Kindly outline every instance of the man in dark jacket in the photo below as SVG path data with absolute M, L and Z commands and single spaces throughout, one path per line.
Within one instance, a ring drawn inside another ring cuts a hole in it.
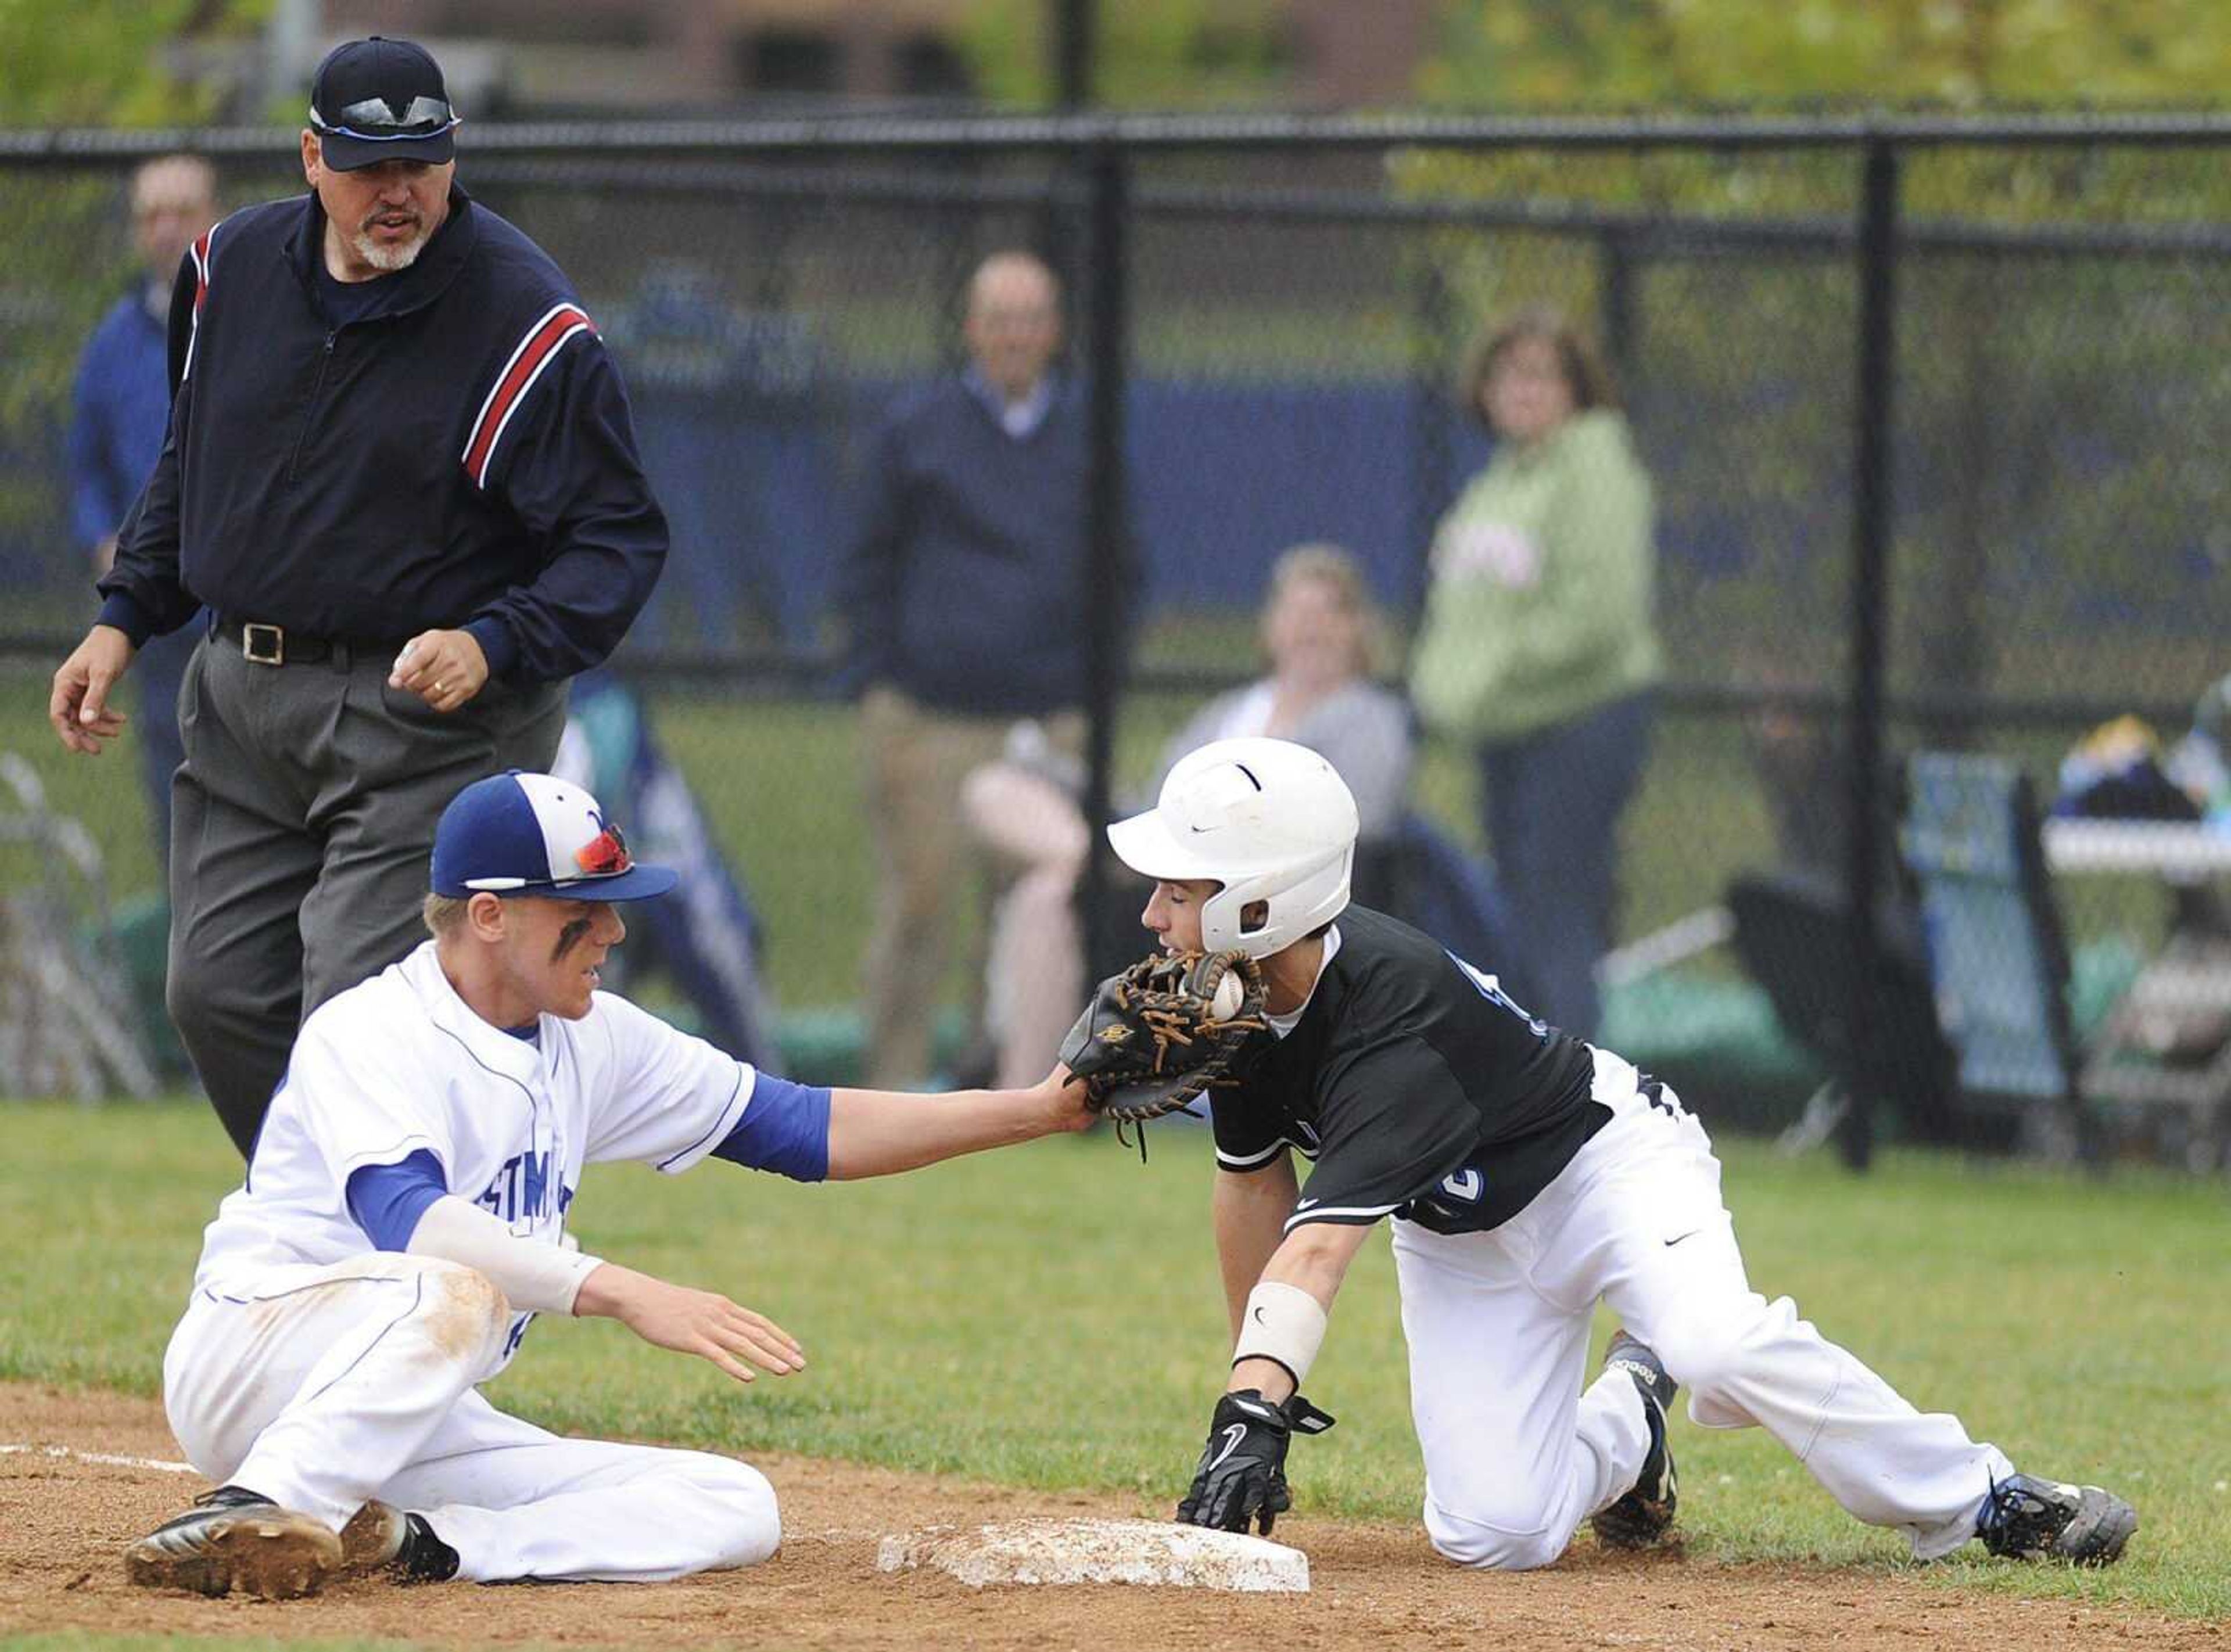
M 512 767 L 546 769 L 563 726 L 566 679 L 609 655 L 648 596 L 666 552 L 666 524 L 643 479 L 618 375 L 561 272 L 529 239 L 455 186 L 454 113 L 437 64 L 418 46 L 376 37 L 337 47 L 319 68 L 300 147 L 310 194 L 243 210 L 197 240 L 180 267 L 171 315 L 171 419 L 160 458 L 122 528 L 99 621 L 55 675 L 49 718 L 66 747 L 95 753 L 124 726 L 108 698 L 140 644 L 209 609 L 208 633 L 190 661 L 179 703 L 186 758 L 174 791 L 169 1009 L 232 1139 L 248 1154 L 302 1015 L 411 950 L 435 822 L 445 801 L 470 781 Z
M 1054 746 L 1075 752 L 1083 744 L 1088 454 L 1083 402 L 1048 369 L 1061 340 L 1057 284 L 1040 260 L 1012 251 L 986 259 L 970 282 L 966 325 L 969 368 L 900 401 L 881 429 L 863 485 L 859 525 L 842 578 L 853 679 L 863 690 L 862 726 L 870 814 L 876 840 L 881 885 L 866 966 L 870 1085 L 896 1088 L 924 1082 L 931 1064 L 930 1026 L 948 965 L 949 895 L 965 865 L 959 788 L 966 773 L 999 755 L 1009 728 L 1022 720 L 1039 722 Z

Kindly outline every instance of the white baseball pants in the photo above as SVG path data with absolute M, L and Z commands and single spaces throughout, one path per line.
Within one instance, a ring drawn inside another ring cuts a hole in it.
M 1546 1565 L 1562 1553 L 1580 1522 L 1633 1487 L 1649 1445 L 1643 1404 L 1626 1375 L 1607 1372 L 1583 1389 L 1592 1309 L 1603 1300 L 1688 1392 L 1691 1419 L 1708 1428 L 1766 1427 L 1854 1517 L 1905 1532 L 1918 1558 L 1937 1558 L 1968 1541 L 1991 1478 L 2013 1472 L 2002 1452 L 1972 1440 L 1955 1416 L 1921 1413 L 1845 1350 L 1825 1339 L 1786 1297 L 1770 1303 L 1749 1287 L 1707 1133 L 1666 1089 L 1655 1103 L 1638 1092 L 1636 1070 L 1615 1055 L 1597 1052 L 1594 1095 L 1615 1115 L 1519 1216 L 1489 1233 L 1445 1236 L 1398 1221 L 1393 1234 L 1417 1429 L 1426 1470 L 1424 1522 L 1437 1550 L 1468 1565 L 1515 1569 Z
M 776 1552 L 780 1531 L 773 1487 L 754 1468 L 709 1454 L 563 1438 L 495 1409 L 473 1386 L 499 1367 L 509 1314 L 501 1293 L 476 1271 L 437 1260 L 379 1252 L 329 1266 L 274 1268 L 247 1291 L 197 1291 L 165 1357 L 165 1398 L 171 1425 L 190 1462 L 213 1482 L 241 1484 L 338 1530 L 371 1498 L 424 1515 L 437 1536 L 460 1554 L 460 1578 L 484 1582 L 523 1578 L 653 1581 L 758 1563 Z

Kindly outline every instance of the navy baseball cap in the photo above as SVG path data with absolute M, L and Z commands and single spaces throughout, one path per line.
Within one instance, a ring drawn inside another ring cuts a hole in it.
M 476 893 L 615 902 L 653 898 L 672 889 L 679 875 L 669 868 L 635 864 L 618 828 L 609 821 L 586 789 L 550 775 L 514 770 L 469 784 L 449 803 L 437 823 L 432 855 L 431 887 L 436 895 L 465 899 Z
M 335 171 L 352 171 L 396 158 L 444 163 L 455 158 L 454 132 L 461 121 L 449 100 L 441 69 L 430 54 L 412 42 L 374 36 L 336 46 L 320 62 L 312 82 L 309 125 L 320 135 L 323 165 Z

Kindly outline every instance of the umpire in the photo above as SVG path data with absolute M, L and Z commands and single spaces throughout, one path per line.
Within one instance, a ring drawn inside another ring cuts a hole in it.
M 171 423 L 159 459 L 122 528 L 97 623 L 54 677 L 49 718 L 67 748 L 97 754 L 126 722 L 108 700 L 139 646 L 209 609 L 208 632 L 188 664 L 178 707 L 185 759 L 174 781 L 168 1007 L 226 1130 L 248 1155 L 303 1015 L 412 949 L 435 823 L 444 803 L 473 780 L 508 768 L 547 769 L 563 727 L 566 679 L 607 656 L 650 593 L 667 550 L 666 524 L 642 473 L 620 378 L 561 271 L 532 241 L 455 184 L 454 113 L 436 60 L 414 43 L 375 37 L 338 46 L 318 68 L 300 152 L 310 193 L 238 211 L 196 242 L 178 270 L 170 317 Z

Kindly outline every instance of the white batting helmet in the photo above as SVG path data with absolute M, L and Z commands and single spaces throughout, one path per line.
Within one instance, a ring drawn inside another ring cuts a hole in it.
M 1134 870 L 1158 881 L 1213 880 L 1223 887 L 1201 907 L 1203 945 L 1212 952 L 1237 946 L 1258 959 L 1281 951 L 1337 916 L 1348 906 L 1359 815 L 1352 793 L 1330 763 L 1319 753 L 1296 743 L 1268 738 L 1239 738 L 1212 742 L 1181 758 L 1165 780 L 1155 809 L 1109 825 L 1107 836 L 1117 855 Z M 1246 926 L 1244 914 L 1260 902 L 1259 922 Z

